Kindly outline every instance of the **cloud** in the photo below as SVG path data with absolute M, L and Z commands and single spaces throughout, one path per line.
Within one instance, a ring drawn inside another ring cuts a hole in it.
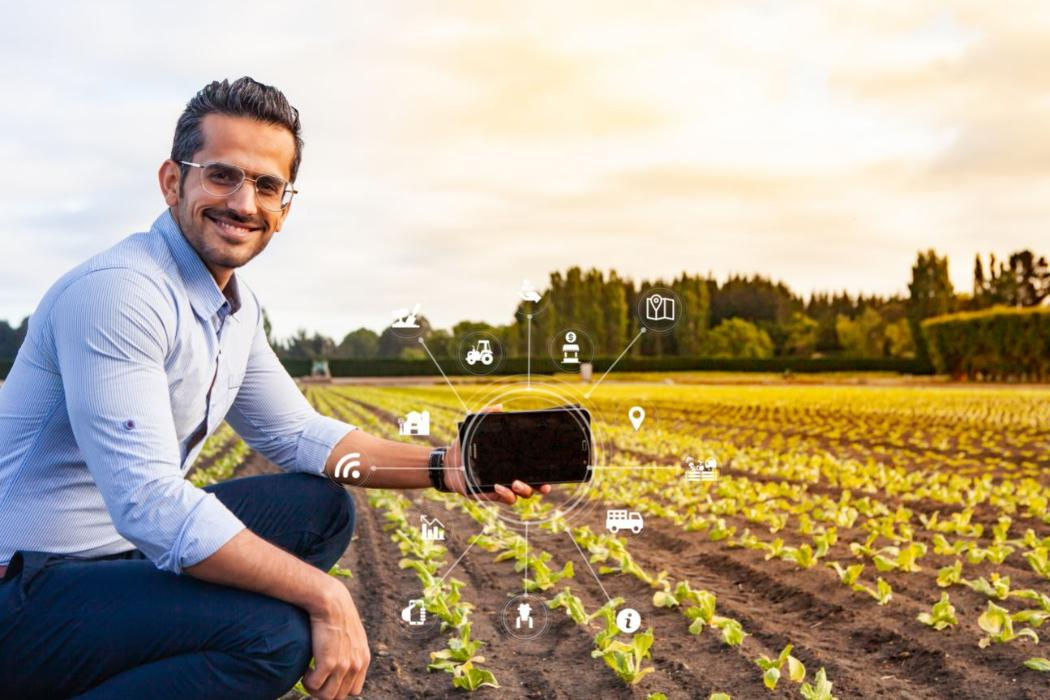
M 306 145 L 297 201 L 285 229 L 243 273 L 267 305 L 279 336 L 303 327 L 338 336 L 357 326 L 383 327 L 391 310 L 421 301 L 427 316 L 441 327 L 465 318 L 507 322 L 519 283 L 573 265 L 613 268 L 634 279 L 674 276 L 684 270 L 717 275 L 758 272 L 784 280 L 800 292 L 827 289 L 888 293 L 903 291 L 916 250 L 934 247 L 950 256 L 956 285 L 967 288 L 974 253 L 1042 247 L 1050 204 L 1050 146 L 1043 136 L 1050 106 L 1044 75 L 1050 52 L 1050 10 L 1036 2 L 931 4 L 682 2 L 313 3 L 291 12 L 287 3 L 182 3 L 179 12 L 143 3 L 65 4 L 61 11 L 24 4 L 6 10 L 0 64 L 7 100 L 0 119 L 0 208 L 0 318 L 21 319 L 62 271 L 152 221 L 162 206 L 155 178 L 182 106 L 207 80 L 249 74 L 282 87 L 303 114 Z

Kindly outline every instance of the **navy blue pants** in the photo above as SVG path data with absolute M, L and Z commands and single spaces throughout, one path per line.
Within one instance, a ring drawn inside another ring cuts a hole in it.
M 38 552 L 16 552 L 0 585 L 0 697 L 111 699 L 147 698 L 151 700 L 225 698 L 272 700 L 284 694 L 303 675 L 312 656 L 308 616 L 301 608 L 271 597 L 160 570 L 137 550 L 114 557 L 97 559 L 76 559 Z M 346 489 L 326 478 L 296 472 L 239 478 L 208 487 L 252 532 L 327 572 L 349 545 L 354 525 L 354 503 Z

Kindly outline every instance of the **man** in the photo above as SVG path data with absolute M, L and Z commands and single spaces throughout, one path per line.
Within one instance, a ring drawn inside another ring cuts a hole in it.
M 167 207 L 148 232 L 133 235 L 62 276 L 42 298 L 0 398 L 0 696 L 26 698 L 275 698 L 287 691 L 305 673 L 304 684 L 318 699 L 360 694 L 370 659 L 365 631 L 346 585 L 326 573 L 348 546 L 354 525 L 354 503 L 333 472 L 341 457 L 356 452 L 364 463 L 398 468 L 371 473 L 367 486 L 389 488 L 439 487 L 466 494 L 458 443 L 444 451 L 385 440 L 313 411 L 264 339 L 260 302 L 234 272 L 261 252 L 289 215 L 302 148 L 298 113 L 277 89 L 243 78 L 209 84 L 192 99 L 178 121 L 170 158 L 160 166 L 159 182 Z M 225 418 L 250 445 L 288 472 L 233 480 L 199 490 L 184 478 L 204 440 Z M 517 482 L 490 495 L 505 502 L 533 495 L 530 486 Z

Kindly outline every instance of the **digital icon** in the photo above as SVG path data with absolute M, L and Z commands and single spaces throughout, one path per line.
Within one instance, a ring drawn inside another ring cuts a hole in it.
M 527 624 L 527 628 L 530 630 L 534 628 L 534 621 L 531 614 L 532 610 L 532 606 L 528 602 L 523 602 L 517 605 L 518 614 L 515 623 L 515 629 L 521 629 L 523 624 Z
M 563 357 L 562 364 L 580 364 L 579 353 L 581 348 L 577 342 L 577 334 L 570 330 L 564 336 L 565 341 L 562 346 Z
M 479 362 L 486 366 L 492 365 L 494 358 L 494 354 L 492 349 L 490 340 L 486 339 L 479 339 L 468 351 L 464 359 L 468 365 L 472 366 Z
M 717 477 L 717 460 L 714 458 L 709 458 L 700 463 L 687 456 L 686 461 L 688 466 L 686 472 L 686 481 L 715 481 Z
M 521 298 L 525 301 L 536 303 L 535 302 L 540 302 L 541 296 L 532 283 L 527 279 L 522 281 L 521 292 Z
M 338 460 L 334 470 L 336 478 L 348 478 L 359 479 L 361 475 L 360 468 L 360 453 L 353 452 L 345 455 Z
M 675 321 L 676 317 L 675 313 L 675 299 L 671 297 L 661 295 L 657 293 L 650 296 L 646 299 L 645 312 L 647 321 Z
M 637 512 L 629 511 L 625 509 L 608 509 L 606 516 L 606 529 L 615 534 L 622 530 L 629 530 L 636 535 L 641 532 L 644 526 L 643 516 Z
M 417 315 L 420 305 L 418 302 L 411 311 L 404 309 L 398 309 L 393 312 L 394 320 L 391 324 L 391 328 L 412 329 L 416 329 L 420 328 L 417 322 Z
M 402 609 L 401 614 L 402 620 L 412 626 L 423 626 L 426 622 L 426 612 L 423 599 L 411 599 L 406 607 Z M 415 611 L 419 611 L 417 615 Z
M 616 623 L 621 632 L 628 634 L 632 634 L 640 628 L 641 624 L 641 617 L 637 610 L 630 608 L 624 608 L 617 613 Z
M 500 615 L 500 622 L 503 629 L 508 635 L 517 639 L 528 640 L 537 638 L 545 632 L 550 622 L 547 606 L 543 602 L 541 598 L 527 594 L 521 594 L 509 599 L 505 604 Z
M 628 416 L 631 423 L 636 431 L 639 430 L 645 418 L 645 410 L 640 406 L 635 406 L 629 409 Z
M 399 434 L 403 436 L 429 436 L 430 418 L 429 411 L 426 410 L 421 412 L 410 411 L 405 418 L 398 418 L 399 428 Z
M 445 540 L 445 531 L 443 523 L 436 518 L 428 518 L 424 515 L 421 515 L 421 523 L 420 528 L 422 539 L 428 541 L 441 541 Z

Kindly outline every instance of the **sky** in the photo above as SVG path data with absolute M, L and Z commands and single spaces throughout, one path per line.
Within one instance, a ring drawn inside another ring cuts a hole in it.
M 396 309 L 416 304 L 437 328 L 463 320 L 510 322 L 523 278 L 539 283 L 568 266 L 611 268 L 636 281 L 697 272 L 723 280 L 732 273 L 769 275 L 804 295 L 825 290 L 886 294 L 904 293 L 917 250 L 932 248 L 948 256 L 956 289 L 970 291 L 975 253 L 1005 255 L 1025 247 L 1046 255 L 1050 187 L 1050 5 L 1036 2 L 644 2 L 304 2 L 230 2 L 9 4 L 0 31 L 0 162 L 0 319 L 21 320 L 62 272 L 151 223 L 164 208 L 155 173 L 169 152 L 174 125 L 187 100 L 210 80 L 248 75 L 282 89 L 301 114 L 306 144 L 292 213 L 266 250 L 238 273 L 259 295 L 280 338 L 302 328 L 336 337 L 362 325 L 380 331 Z

